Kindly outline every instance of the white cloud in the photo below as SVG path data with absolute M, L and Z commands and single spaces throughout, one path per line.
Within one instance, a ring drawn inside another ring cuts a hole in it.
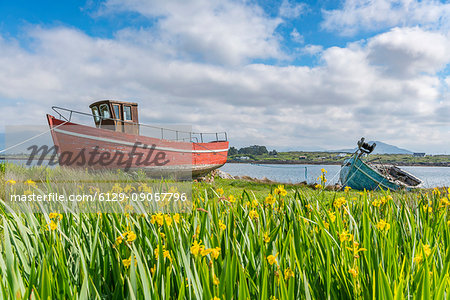
M 290 35 L 290 36 L 293 41 L 297 43 L 302 44 L 304 43 L 304 37 L 297 31 L 298 30 L 294 28 Z
M 123 29 L 110 39 L 91 37 L 80 31 L 64 27 L 48 28 L 31 28 L 27 33 L 32 41 L 27 50 L 15 39 L 0 39 L 0 98 L 6 107 L 1 124 L 35 123 L 45 125 L 45 113 L 50 111 L 51 105 L 59 105 L 85 111 L 91 101 L 107 98 L 138 101 L 140 106 L 140 120 L 147 123 L 170 123 L 193 124 L 195 131 L 227 130 L 233 145 L 264 144 L 274 147 L 313 146 L 328 148 L 349 148 L 362 136 L 395 144 L 416 150 L 446 152 L 450 136 L 448 116 L 450 96 L 436 72 L 448 65 L 448 39 L 445 35 L 414 28 L 395 29 L 367 40 L 353 43 L 346 46 L 323 49 L 318 46 L 307 46 L 320 60 L 319 66 L 282 66 L 245 63 L 246 59 L 260 52 L 243 55 L 239 45 L 223 44 L 222 53 L 235 52 L 231 57 L 240 57 L 222 64 L 216 59 L 210 61 L 191 58 L 178 44 L 166 40 L 171 36 L 158 20 L 158 26 L 139 30 Z M 393 53 L 397 53 L 401 59 L 389 59 Z M 252 10 L 259 21 L 261 14 L 256 10 Z M 163 5 L 159 10 L 163 15 L 167 11 Z M 26 118 L 17 118 L 26 112 Z M 211 44 L 220 43 L 213 38 Z
M 323 11 L 324 19 L 322 27 L 330 31 L 335 31 L 343 35 L 352 35 L 361 31 L 368 31 L 384 29 L 397 26 L 408 26 L 421 25 L 430 29 L 442 29 L 448 31 L 450 28 L 450 3 L 443 3 L 439 1 L 429 0 L 420 1 L 414 0 L 398 0 L 394 1 L 386 0 L 346 0 L 342 8 L 329 11 Z
M 308 44 L 310 45 L 306 45 L 303 49 L 302 47 L 301 52 L 303 54 L 312 55 L 316 55 L 322 52 L 323 51 L 323 47 L 320 45 L 314 45 Z
M 278 40 L 274 33 L 277 26 L 283 21 L 279 18 L 269 18 L 259 6 L 242 1 L 200 0 L 178 1 L 173 0 L 161 1 L 129 0 L 110 0 L 105 3 L 103 13 L 108 14 L 123 11 L 135 11 L 146 17 L 155 19 L 157 23 L 158 33 L 163 43 L 170 47 L 176 47 L 176 55 L 190 59 L 201 59 L 212 63 L 229 64 L 235 65 L 253 59 L 282 58 L 283 54 L 279 48 Z
M 450 47 L 450 41 L 448 37 L 439 33 L 426 31 L 417 27 L 413 28 L 395 28 L 388 32 L 379 35 L 370 40 L 368 45 L 369 51 L 369 59 L 372 64 L 384 67 L 387 75 L 396 75 L 413 76 L 418 73 L 423 72 L 433 74 L 443 68 L 446 64 L 450 62 L 450 53 L 448 50 Z
M 296 18 L 303 14 L 307 11 L 307 5 L 304 3 L 292 3 L 287 0 L 283 0 L 283 1 L 280 7 L 279 12 L 280 16 L 286 18 Z

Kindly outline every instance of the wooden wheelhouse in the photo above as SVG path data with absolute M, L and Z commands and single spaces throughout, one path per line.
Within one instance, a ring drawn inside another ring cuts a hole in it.
M 102 100 L 93 103 L 89 106 L 94 117 L 94 121 L 97 128 L 107 129 L 109 130 L 131 134 L 139 135 L 139 125 L 137 103 L 112 100 Z

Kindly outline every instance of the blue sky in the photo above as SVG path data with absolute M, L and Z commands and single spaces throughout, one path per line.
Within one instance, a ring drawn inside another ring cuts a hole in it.
M 140 120 L 149 123 L 174 123 L 191 124 L 195 130 L 227 130 L 232 145 L 264 144 L 277 149 L 327 149 L 350 148 L 363 135 L 372 140 L 379 140 L 413 150 L 431 153 L 449 153 L 450 128 L 449 123 L 450 4 L 437 1 L 382 0 L 316 1 L 245 1 L 223 0 L 150 1 L 140 0 L 72 1 L 0 1 L 0 99 L 4 105 L 0 133 L 6 125 L 32 124 L 45 125 L 45 115 L 54 104 L 86 111 L 90 102 L 103 98 L 128 99 L 140 102 Z M 24 109 L 28 114 L 18 118 Z
M 132 28 L 153 27 L 159 18 L 146 18 L 135 12 L 116 12 L 112 15 L 105 15 L 99 12 L 104 8 L 105 2 L 101 1 L 51 1 L 47 0 L 38 2 L 32 1 L 19 0 L 10 2 L 0 2 L 0 9 L 1 31 L 4 36 L 19 38 L 27 48 L 27 40 L 23 35 L 27 28 L 38 25 L 47 28 L 58 26 L 65 26 L 78 29 L 93 37 L 106 38 L 113 38 L 115 33 L 120 29 L 134 27 Z M 366 34 L 360 34 L 352 37 L 340 36 L 325 30 L 321 30 L 322 11 L 338 9 L 341 4 L 337 1 L 328 1 L 316 1 L 290 2 L 291 7 L 297 5 L 302 7 L 298 16 L 287 19 L 275 29 L 274 33 L 280 36 L 280 45 L 286 53 L 294 54 L 306 40 L 309 44 L 320 45 L 324 47 L 339 46 L 343 47 L 349 42 L 370 36 Z M 317 63 L 317 60 L 310 56 L 297 56 L 287 61 L 270 59 L 264 60 L 254 60 L 254 62 L 261 62 L 267 64 L 288 65 L 306 65 L 311 66 Z M 256 1 L 257 5 L 263 9 L 265 14 L 274 18 L 278 17 L 283 1 Z M 301 30 L 301 43 L 292 36 L 293 30 Z
M 141 17 L 136 13 L 123 13 L 115 17 L 96 17 L 98 11 L 102 6 L 102 1 L 78 1 L 74 0 L 56 1 L 47 0 L 37 1 L 18 0 L 16 1 L 2 1 L 0 4 L 0 10 L 1 28 L 3 33 L 13 36 L 20 36 L 27 27 L 39 25 L 45 27 L 64 26 L 73 27 L 83 31 L 91 36 L 107 38 L 111 38 L 117 30 L 125 27 L 134 26 L 149 26 L 150 24 L 147 19 Z

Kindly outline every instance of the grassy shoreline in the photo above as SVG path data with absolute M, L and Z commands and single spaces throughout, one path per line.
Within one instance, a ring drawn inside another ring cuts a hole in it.
M 269 164 L 297 164 L 302 165 L 306 164 L 333 165 L 341 165 L 346 158 L 350 157 L 350 153 L 346 156 L 339 156 L 339 153 L 319 152 L 280 152 L 275 156 L 266 154 L 262 155 L 249 155 L 247 160 L 239 160 L 239 157 L 245 156 L 247 155 L 234 155 L 229 157 L 227 163 L 246 163 Z M 412 155 L 394 154 L 372 154 L 367 158 L 375 163 L 386 164 L 392 164 L 402 166 L 425 166 L 450 167 L 450 155 L 439 155 L 420 157 L 413 157 Z
M 258 160 L 252 161 L 251 160 L 247 161 L 239 161 L 231 160 L 226 162 L 229 164 L 268 164 L 291 165 L 341 165 L 343 162 L 329 161 L 322 162 L 312 161 L 307 162 L 289 161 L 265 160 L 259 161 Z M 382 164 L 390 164 L 398 166 L 402 166 L 431 167 L 450 167 L 450 163 L 442 163 L 444 162 L 434 163 L 427 162 L 421 163 L 414 163 L 396 162 L 392 161 L 388 162 Z
M 450 205 L 448 188 L 395 192 L 337 191 L 298 185 L 282 185 L 215 178 L 208 181 L 192 182 L 192 213 L 142 214 L 130 210 L 126 213 L 12 213 L 0 201 L 0 299 L 212 299 L 404 299 L 408 298 L 441 299 L 450 296 Z M 120 172 L 95 175 L 100 179 L 109 178 L 124 179 L 121 188 L 125 190 L 127 182 L 136 181 L 141 185 L 152 180 Z M 43 180 L 52 175 L 62 176 L 60 168 L 48 169 L 49 174 L 42 172 L 42 166 L 22 171 L 23 178 L 34 173 Z M 13 182 L 5 182 L 3 170 L 0 183 L 3 187 L 12 188 Z M 44 192 L 30 187 L 35 193 Z

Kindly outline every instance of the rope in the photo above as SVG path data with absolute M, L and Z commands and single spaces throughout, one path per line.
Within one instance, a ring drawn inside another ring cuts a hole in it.
M 44 132 L 42 132 L 34 136 L 16 144 L 2 150 L 0 150 L 0 153 L 2 153 L 9 150 L 21 145 L 25 144 L 27 142 L 43 135 L 63 125 L 67 123 L 69 121 L 65 121 L 65 122 L 58 125 Z
M 333 181 L 340 172 L 340 171 L 341 170 L 337 171 L 335 175 L 334 175 L 330 181 L 330 182 L 334 182 Z

